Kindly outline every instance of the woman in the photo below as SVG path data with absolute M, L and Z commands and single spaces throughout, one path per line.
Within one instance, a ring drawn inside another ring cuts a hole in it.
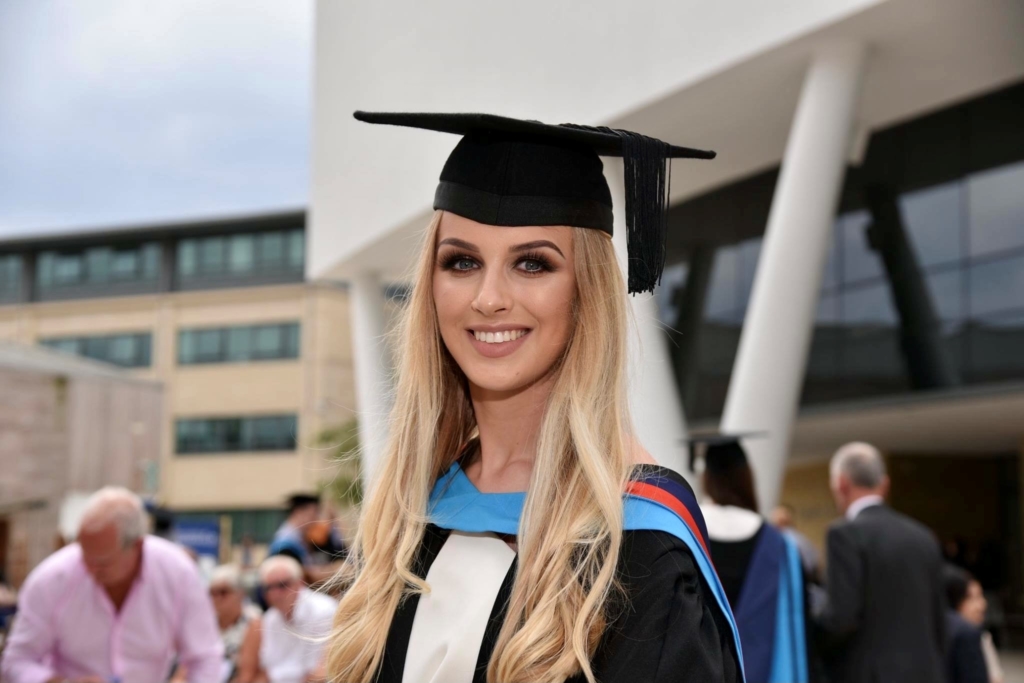
M 734 611 L 742 644 L 747 683 L 806 683 L 809 679 L 805 609 L 805 584 L 799 551 L 794 541 L 765 522 L 759 514 L 753 476 L 739 437 L 722 435 L 695 439 L 691 443 L 691 469 L 695 463 L 698 447 L 705 444 L 703 483 L 706 498 L 702 506 L 710 540 L 710 551 L 725 592 Z
M 404 319 L 396 334 L 398 370 L 390 440 L 342 575 L 346 586 L 327 650 L 328 678 L 339 681 L 444 681 L 448 683 L 536 681 L 742 681 L 731 613 L 705 553 L 698 510 L 683 479 L 657 465 L 632 437 L 626 394 L 626 291 L 611 243 L 611 199 L 598 154 L 623 155 L 626 169 L 631 291 L 652 290 L 662 270 L 667 157 L 708 155 L 632 134 L 475 115 L 357 115 L 360 120 L 432 129 L 464 135 L 444 167 Z
M 1002 674 L 993 646 L 990 654 L 985 651 L 983 626 L 987 604 L 980 584 L 969 572 L 951 564 L 947 564 L 944 569 L 944 577 L 948 606 L 946 621 L 946 651 L 948 678 L 949 683 L 1001 683 Z M 988 662 L 991 658 L 993 665 L 991 672 Z

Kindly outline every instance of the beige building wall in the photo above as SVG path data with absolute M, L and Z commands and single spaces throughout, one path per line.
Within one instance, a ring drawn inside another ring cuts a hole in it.
M 330 464 L 322 451 L 313 447 L 319 432 L 355 418 L 347 291 L 321 282 L 278 285 L 10 305 L 0 306 L 0 337 L 31 344 L 48 337 L 152 332 L 152 366 L 130 371 L 138 377 L 162 381 L 166 389 L 161 428 L 160 497 L 162 504 L 182 510 L 278 508 L 290 492 L 313 489 L 330 474 Z M 178 331 L 188 328 L 284 323 L 300 322 L 301 358 L 292 360 L 178 366 L 177 361 Z M 252 416 L 295 413 L 298 418 L 297 448 L 293 451 L 175 456 L 174 452 L 175 420 L 183 418 Z

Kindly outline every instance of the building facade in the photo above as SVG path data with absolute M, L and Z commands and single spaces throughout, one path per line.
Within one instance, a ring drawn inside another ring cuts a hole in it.
M 257 543 L 265 542 L 281 520 L 284 498 L 295 491 L 315 490 L 330 477 L 329 449 L 319 444 L 320 434 L 355 419 L 347 293 L 341 286 L 304 281 L 305 214 L 291 213 L 177 225 L 165 225 L 0 242 L 0 338 L 35 344 L 121 366 L 134 376 L 161 381 L 166 388 L 159 463 L 159 501 L 180 516 L 228 516 L 236 544 L 247 534 Z
M 381 287 L 402 278 L 429 216 L 438 174 L 456 139 L 442 135 L 363 125 L 352 120 L 351 111 L 480 111 L 549 121 L 613 126 L 719 152 L 715 161 L 673 163 L 667 273 L 655 297 L 632 299 L 641 343 L 634 351 L 632 400 L 640 437 L 655 458 L 700 483 L 685 467 L 679 436 L 686 428 L 765 433 L 747 442 L 763 510 L 783 501 L 795 506 L 799 526 L 819 543 L 835 514 L 828 488 L 827 459 L 846 440 L 870 440 L 887 452 L 893 481 L 892 504 L 932 526 L 950 556 L 975 569 L 1008 616 L 1006 623 L 1024 631 L 1024 504 L 1024 366 L 1024 226 L 1022 132 L 1024 77 L 1024 4 L 1010 0 L 800 0 L 784 3 L 640 0 L 625 13 L 620 3 L 599 0 L 582 13 L 572 4 L 529 1 L 472 11 L 455 2 L 350 7 L 318 2 L 310 275 L 351 282 L 359 406 L 377 415 L 388 366 L 374 343 L 383 324 Z M 617 209 L 621 206 L 621 164 L 611 158 L 604 163 Z M 402 35 L 402 41 L 380 41 L 380 35 Z

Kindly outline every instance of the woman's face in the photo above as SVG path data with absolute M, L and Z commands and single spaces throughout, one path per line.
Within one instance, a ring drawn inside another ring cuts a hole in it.
M 497 394 L 514 393 L 546 377 L 566 348 L 573 324 L 572 307 L 576 292 L 571 227 L 515 227 L 487 226 L 445 211 L 439 227 L 433 281 L 433 293 L 440 329 L 445 345 L 471 383 L 478 388 Z
M 968 585 L 967 596 L 961 604 L 958 611 L 965 620 L 977 626 L 981 626 L 984 622 L 985 613 L 987 608 L 987 601 L 983 593 L 982 587 L 978 581 L 971 581 Z

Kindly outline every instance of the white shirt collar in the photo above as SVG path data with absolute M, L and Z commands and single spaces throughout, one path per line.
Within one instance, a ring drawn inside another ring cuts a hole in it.
M 854 520 L 860 512 L 869 507 L 873 506 L 882 505 L 884 501 L 883 497 L 879 495 L 873 494 L 862 497 L 851 503 L 846 512 L 846 518 L 849 520 Z
M 718 505 L 706 497 L 701 507 L 710 538 L 717 541 L 728 542 L 742 541 L 752 537 L 760 528 L 764 520 L 756 513 L 739 507 Z

